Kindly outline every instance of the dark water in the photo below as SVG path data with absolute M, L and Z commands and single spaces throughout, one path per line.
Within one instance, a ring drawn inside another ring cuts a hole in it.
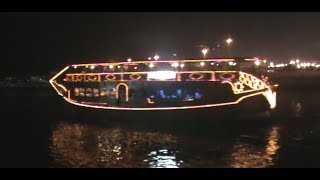
M 278 93 L 278 108 L 270 117 L 260 114 L 249 116 L 228 116 L 222 113 L 209 113 L 193 114 L 192 118 L 186 119 L 182 116 L 174 113 L 159 113 L 155 115 L 148 113 L 137 114 L 131 113 L 125 114 L 126 120 L 119 115 L 105 110 L 96 110 L 76 107 L 67 103 L 51 89 L 1 89 L 1 101 L 0 148 L 0 167 L 183 167 L 282 167 L 320 167 L 320 101 L 319 87 L 311 84 L 302 88 L 298 84 L 291 86 L 283 84 Z

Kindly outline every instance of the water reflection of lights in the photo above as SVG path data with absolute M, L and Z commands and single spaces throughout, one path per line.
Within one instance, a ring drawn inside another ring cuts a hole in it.
M 237 142 L 233 148 L 233 151 L 231 155 L 231 159 L 230 166 L 234 168 L 260 168 L 269 167 L 273 165 L 274 163 L 275 155 L 276 155 L 279 148 L 280 148 L 279 143 L 279 132 L 280 128 L 278 127 L 273 127 L 269 133 L 267 145 L 266 145 L 264 149 L 263 147 L 255 146 L 251 143 Z
M 275 128 L 274 126 L 270 132 L 268 139 L 268 143 L 266 149 L 266 154 L 270 156 L 272 156 L 276 154 L 278 149 L 279 149 L 280 145 L 279 147 L 279 127 L 276 126 Z
M 163 134 L 152 132 L 129 131 L 118 128 L 112 128 L 108 129 L 91 125 L 69 124 L 65 123 L 60 123 L 53 131 L 52 138 L 51 154 L 56 165 L 60 167 L 131 167 L 149 167 L 149 162 L 155 162 L 152 157 L 147 163 L 143 160 L 150 157 L 149 150 L 156 149 L 160 149 L 155 157 L 157 157 L 158 165 L 162 167 L 171 167 L 175 165 L 175 156 L 169 155 L 167 151 L 163 151 L 161 146 L 171 147 L 171 146 L 176 144 L 176 138 L 168 134 Z
M 149 158 L 144 160 L 144 162 L 149 162 L 150 167 L 153 168 L 178 168 L 182 162 L 182 161 L 177 162 L 177 160 L 175 156 L 175 153 L 171 151 L 169 153 L 167 149 L 160 149 L 162 150 L 154 151 L 153 151 L 148 154 Z

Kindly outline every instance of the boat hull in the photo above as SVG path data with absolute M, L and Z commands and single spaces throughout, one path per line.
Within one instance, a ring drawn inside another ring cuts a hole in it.
M 209 109 L 230 106 L 230 110 L 236 106 L 256 97 L 263 97 L 268 103 L 268 108 L 273 109 L 276 107 L 276 93 L 265 79 L 260 79 L 251 74 L 240 71 L 232 70 L 216 70 L 217 66 L 213 63 L 227 63 L 228 67 L 232 63 L 234 66 L 234 59 L 223 59 L 221 60 L 208 60 L 199 64 L 198 61 L 192 60 L 153 62 L 144 62 L 126 63 L 122 62 L 117 64 L 110 63 L 89 65 L 87 64 L 68 66 L 51 79 L 50 83 L 59 95 L 63 97 L 66 101 L 74 105 L 96 109 L 101 109 L 119 111 L 179 111 L 199 109 Z M 147 68 L 146 64 L 150 65 L 156 62 L 158 67 L 169 69 L 168 65 L 176 70 L 155 70 L 155 66 Z M 176 68 L 180 65 L 185 65 L 184 70 Z M 210 62 L 211 66 L 205 68 L 205 64 Z

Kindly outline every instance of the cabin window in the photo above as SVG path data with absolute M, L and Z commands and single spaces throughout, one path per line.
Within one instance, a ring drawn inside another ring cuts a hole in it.
M 170 89 L 160 89 L 150 95 L 149 98 L 154 99 L 175 99 L 184 101 L 189 100 L 199 100 L 203 98 L 203 94 L 201 91 L 197 90 L 194 91 L 182 89 L 178 89 L 174 90 Z

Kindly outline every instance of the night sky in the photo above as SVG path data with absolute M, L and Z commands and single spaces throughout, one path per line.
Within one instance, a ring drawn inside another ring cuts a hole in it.
M 200 45 L 205 44 L 212 47 L 219 43 L 222 47 L 221 52 L 211 53 L 210 57 L 223 56 L 223 49 L 226 45 L 225 40 L 229 35 L 234 41 L 230 48 L 232 56 L 259 57 L 274 61 L 281 61 L 293 58 L 320 60 L 320 13 L 274 13 L 270 12 L 262 13 L 249 12 L 245 13 L 236 12 L 230 13 L 168 12 L 158 13 L 152 12 L 148 13 L 136 12 L 124 13 L 118 12 L 112 13 L 74 12 L 64 13 L 60 12 L 34 13 L 11 13 L 0 13 L 0 48 L 2 65 L 0 69 L 0 73 L 29 74 L 46 73 L 52 71 L 59 70 L 66 65 L 74 63 L 120 61 L 130 57 L 135 60 L 139 59 L 144 60 L 158 52 L 161 57 L 169 57 L 174 53 L 183 58 L 194 58 L 201 57 Z

